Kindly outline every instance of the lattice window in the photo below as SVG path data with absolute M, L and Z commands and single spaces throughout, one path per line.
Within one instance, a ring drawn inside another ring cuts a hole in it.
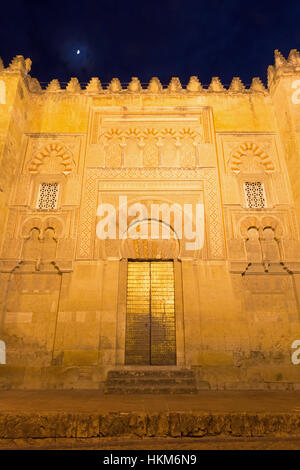
M 37 203 L 37 209 L 42 210 L 55 210 L 57 207 L 58 198 L 59 184 L 57 183 L 41 183 L 39 189 L 39 191 Z
M 259 182 L 245 182 L 244 185 L 245 196 L 246 200 L 246 204 L 248 208 L 258 209 L 259 208 L 265 208 L 266 206 L 266 199 L 265 194 L 264 187 L 263 183 Z

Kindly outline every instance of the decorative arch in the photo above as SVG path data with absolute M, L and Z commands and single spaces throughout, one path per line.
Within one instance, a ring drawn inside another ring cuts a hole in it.
M 249 216 L 250 217 L 243 218 L 240 222 L 240 231 L 242 238 L 247 239 L 247 233 L 250 228 L 256 228 L 259 232 L 261 236 L 263 231 L 263 230 L 267 228 L 272 228 L 277 239 L 281 238 L 283 235 L 283 230 L 282 225 L 279 220 L 275 217 L 267 216 L 263 217 Z
M 242 238 L 244 238 L 246 239 L 248 235 L 248 233 L 247 233 L 249 228 L 255 228 L 259 231 L 260 223 L 258 218 L 254 216 L 249 216 L 251 217 L 247 217 L 241 220 L 240 225 L 240 231 Z
M 63 234 L 63 223 L 61 219 L 54 217 L 47 217 L 43 222 L 43 231 L 48 230 L 46 229 L 50 228 L 54 229 L 56 237 L 59 238 L 61 238 Z
M 121 240 L 120 247 L 120 258 L 143 259 L 178 259 L 180 256 L 181 246 L 180 241 L 176 236 L 176 234 L 172 226 L 167 224 L 161 220 L 147 219 L 139 222 L 140 225 L 145 224 L 152 224 L 154 223 L 166 228 L 170 229 L 171 235 L 170 239 L 130 239 L 130 232 L 132 226 L 127 227 L 128 238 Z
M 128 206 L 130 206 L 136 203 L 141 203 L 145 205 L 148 211 L 148 215 L 150 213 L 151 215 L 151 205 L 154 204 L 163 204 L 165 203 L 171 206 L 174 204 L 175 206 L 175 213 L 176 213 L 181 210 L 180 209 L 178 205 L 173 201 L 169 199 L 164 197 L 146 196 L 135 197 L 127 201 Z M 134 216 L 130 216 L 131 217 L 128 217 L 129 224 L 130 226 L 131 221 L 136 218 Z M 119 209 L 118 207 L 117 214 L 117 219 L 119 219 Z M 194 230 L 195 226 L 195 225 L 193 221 L 192 225 Z M 174 231 L 174 229 L 170 226 L 172 231 Z M 166 221 L 160 220 L 160 222 L 164 222 Z
M 74 170 L 75 164 L 70 151 L 65 145 L 58 143 L 51 143 L 47 145 L 34 156 L 29 163 L 28 170 L 29 172 L 34 174 L 39 172 L 44 173 L 62 173 L 66 175 L 70 174 Z
M 175 213 L 180 210 L 180 214 L 182 217 L 182 222 L 185 217 L 189 218 L 188 214 L 184 215 L 183 211 L 174 202 L 164 198 L 156 198 L 153 196 L 129 199 L 128 206 L 137 203 L 141 203 L 145 205 L 148 211 L 146 217 L 137 221 L 135 216 L 128 216 L 127 222 L 127 226 L 123 233 L 124 238 L 110 239 L 97 239 L 96 244 L 98 252 L 98 256 L 103 259 L 109 258 L 120 259 L 180 259 L 185 256 L 191 259 L 198 259 L 202 257 L 202 249 L 196 249 L 196 248 L 186 251 L 185 245 L 191 241 L 184 238 L 184 227 L 182 227 L 182 238 L 176 232 L 176 226 L 173 226 L 172 220 L 169 221 L 164 219 L 160 212 L 159 218 L 153 218 L 151 211 L 151 203 L 161 204 L 166 203 L 170 205 L 175 204 Z M 136 239 L 130 238 L 130 231 L 137 226 L 143 226 L 148 223 L 148 231 L 149 237 L 146 239 L 140 238 Z M 151 224 L 155 223 L 159 227 L 158 234 L 158 238 L 151 238 Z M 118 209 L 113 217 L 116 217 L 116 233 L 119 233 L 119 211 Z M 163 229 L 169 230 L 170 238 L 162 238 Z M 190 222 L 193 232 L 196 228 L 193 218 Z
M 25 220 L 21 228 L 20 234 L 22 238 L 28 238 L 32 229 L 35 228 L 40 231 L 42 238 L 44 233 L 48 228 L 52 228 L 55 232 L 56 238 L 61 238 L 63 234 L 64 227 L 61 219 L 52 216 L 45 218 L 32 217 Z
M 274 232 L 276 238 L 281 238 L 283 235 L 283 228 L 280 222 L 277 218 L 269 216 L 268 216 L 261 218 L 261 224 L 262 230 L 266 229 L 267 228 L 272 228 Z
M 236 174 L 240 173 L 241 171 L 247 173 L 256 173 L 262 170 L 267 173 L 274 171 L 275 169 L 272 159 L 265 151 L 256 144 L 252 142 L 245 142 L 238 147 L 231 155 L 229 162 L 229 167 L 232 172 Z
M 41 231 L 42 227 L 42 219 L 37 217 L 26 219 L 23 224 L 21 228 L 21 237 L 24 238 L 28 238 L 32 229 L 35 228 Z

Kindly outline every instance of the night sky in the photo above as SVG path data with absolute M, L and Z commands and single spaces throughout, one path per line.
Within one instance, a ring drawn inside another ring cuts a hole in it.
M 88 82 L 92 76 L 98 76 L 104 84 L 116 76 L 123 82 L 129 82 L 132 76 L 138 76 L 142 83 L 148 82 L 152 76 L 158 76 L 163 84 L 167 84 L 172 76 L 178 76 L 184 85 L 191 75 L 197 75 L 203 84 L 208 84 L 213 76 L 219 76 L 224 84 L 229 84 L 233 76 L 238 76 L 249 85 L 253 76 L 259 76 L 266 82 L 267 65 L 273 64 L 273 50 L 278 49 L 286 56 L 291 48 L 300 49 L 300 1 L 264 1 L 172 0 L 144 0 L 50 1 L 39 0 L 31 1 L 6 0 L 1 2 L 0 21 L 0 54 L 6 67 L 14 55 L 21 54 L 33 60 L 31 75 L 45 83 L 56 77 L 63 83 L 75 75 L 82 82 Z M 78 48 L 81 52 L 76 54 Z

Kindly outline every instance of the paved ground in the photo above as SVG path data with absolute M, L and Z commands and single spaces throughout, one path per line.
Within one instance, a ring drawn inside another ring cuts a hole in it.
M 115 439 L 73 439 L 30 439 L 0 440 L 0 450 L 93 450 L 177 450 L 300 450 L 300 439 L 294 438 L 252 438 L 245 439 L 239 438 L 210 438 L 204 437 L 200 439 L 188 438 L 178 438 L 174 439 L 162 438 L 129 439 L 125 438 Z
M 239 412 L 260 413 L 300 413 L 300 391 L 267 391 L 203 391 L 195 395 L 104 395 L 99 392 L 92 390 L 50 391 L 21 391 L 0 391 L 0 412 L 54 412 L 80 412 L 87 413 L 96 412 L 101 413 L 106 412 L 190 412 L 235 413 Z

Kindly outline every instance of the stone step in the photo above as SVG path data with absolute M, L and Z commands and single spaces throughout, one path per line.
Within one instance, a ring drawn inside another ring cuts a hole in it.
M 108 371 L 107 378 L 119 377 L 159 377 L 195 377 L 192 371 L 187 369 L 169 370 L 162 370 L 160 369 L 156 370 L 150 369 L 152 370 L 114 370 Z
M 195 381 L 194 377 L 172 378 L 166 378 L 164 377 L 160 378 L 154 377 L 156 378 L 146 377 L 133 377 L 129 378 L 110 378 L 106 380 L 107 385 L 111 386 L 120 385 L 118 386 L 127 385 L 133 385 L 140 384 L 141 386 L 154 384 L 157 385 L 169 385 L 178 384 L 191 385 L 195 385 Z
M 106 386 L 104 392 L 106 394 L 118 394 L 122 395 L 123 394 L 190 394 L 197 393 L 197 387 L 179 387 L 181 386 L 173 387 L 156 386 L 154 387 L 130 386 L 114 387 L 110 386 Z
M 170 394 L 183 393 L 181 394 L 197 393 L 197 389 L 195 377 L 193 371 L 186 369 L 169 370 L 167 369 L 137 369 L 117 370 L 108 371 L 104 392 L 108 394 L 126 394 L 130 393 L 135 394 Z

